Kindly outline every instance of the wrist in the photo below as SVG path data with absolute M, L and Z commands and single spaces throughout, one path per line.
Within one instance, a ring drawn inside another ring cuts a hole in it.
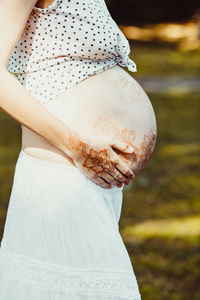
M 67 133 L 66 144 L 66 148 L 65 153 L 73 159 L 77 159 L 77 157 L 79 157 L 81 153 L 83 148 L 86 146 L 87 142 L 87 138 L 83 136 L 76 132 L 69 132 Z

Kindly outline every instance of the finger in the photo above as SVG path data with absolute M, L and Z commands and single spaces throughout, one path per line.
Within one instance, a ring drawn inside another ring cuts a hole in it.
M 106 173 L 102 176 L 100 177 L 102 178 L 111 184 L 112 184 L 119 188 L 122 187 L 122 183 L 124 183 L 122 180 L 121 182 L 117 180 L 119 176 L 118 176 L 116 180 L 113 176 L 109 175 L 111 174 L 106 174 Z M 119 173 L 118 169 L 117 171 L 117 175 Z M 125 181 L 128 181 L 126 177 Z M 123 178 L 125 178 L 124 175 Z
M 115 168 L 113 173 L 111 174 L 107 174 L 105 173 L 104 179 L 107 180 L 107 175 L 112 177 L 111 180 L 112 181 L 108 181 L 113 184 L 114 182 L 121 183 L 125 183 L 123 184 L 128 185 L 130 182 L 128 178 L 122 174 L 119 170 Z
M 123 181 L 123 177 L 121 179 L 121 175 L 123 176 L 123 175 L 130 179 L 133 179 L 135 176 L 133 172 L 131 170 L 119 157 L 113 150 L 112 152 L 114 153 L 110 154 L 110 159 L 113 164 L 116 167 L 113 169 L 117 168 L 120 172 L 121 174 L 119 174 L 118 179 L 118 180 L 122 179 Z M 110 174 L 113 176 L 115 176 L 117 175 L 115 170 L 113 170 Z
M 84 175 L 95 183 L 103 188 L 107 189 L 112 188 L 111 184 L 110 184 L 103 179 L 96 175 L 93 171 L 85 172 L 85 170 L 82 166 L 78 166 L 79 171 Z
M 96 178 L 94 181 L 94 182 L 103 188 L 107 189 L 111 189 L 112 187 L 110 183 L 106 181 L 102 178 L 98 177 L 100 178 Z
M 134 148 L 123 142 L 121 142 L 117 140 L 113 139 L 109 145 L 113 148 L 125 153 L 132 154 L 134 152 Z
M 87 174 L 86 175 L 87 177 L 93 181 L 98 185 L 102 187 L 103 188 L 108 189 L 112 188 L 111 184 L 103 179 L 103 178 L 97 176 L 93 173 L 89 174 L 91 175 Z

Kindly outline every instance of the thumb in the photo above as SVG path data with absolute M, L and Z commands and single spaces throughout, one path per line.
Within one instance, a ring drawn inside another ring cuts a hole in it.
M 120 151 L 128 154 L 132 154 L 134 152 L 134 148 L 123 142 L 121 142 L 117 140 L 113 139 L 111 143 L 110 144 L 111 147 Z

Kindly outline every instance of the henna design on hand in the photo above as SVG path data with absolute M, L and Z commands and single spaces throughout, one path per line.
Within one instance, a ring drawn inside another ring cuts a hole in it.
M 155 144 L 156 138 L 156 134 L 154 134 L 151 128 L 148 135 L 144 135 L 143 140 L 144 141 L 140 144 L 140 148 L 138 148 L 134 145 L 134 141 L 136 137 L 136 135 L 135 131 L 126 129 L 121 130 L 119 126 L 111 121 L 101 117 L 99 117 L 98 120 L 94 125 L 95 133 L 99 135 L 102 135 L 111 136 L 118 140 L 127 144 L 132 147 L 135 151 L 131 154 L 124 153 L 116 149 L 115 151 L 125 163 L 132 165 L 136 163 L 141 171 L 142 170 L 152 155 Z
M 80 140 L 80 138 L 79 134 L 78 134 L 75 132 L 69 132 L 69 138 L 68 142 L 70 147 L 72 148 L 70 149 L 77 150 L 78 150 L 84 147 L 85 145 L 85 143 L 84 142 Z
M 82 141 L 81 140 L 79 134 L 72 132 L 74 133 L 69 133 L 69 146 L 74 150 L 81 150 L 82 155 L 85 159 L 85 160 L 82 166 L 88 169 L 93 171 L 97 174 L 101 174 L 104 172 L 108 173 L 114 170 L 114 167 L 109 158 L 107 153 L 107 149 L 102 150 L 98 151 L 93 149 L 90 149 L 89 154 L 88 152 L 86 144 Z
M 83 155 L 86 159 L 84 164 L 82 165 L 85 167 L 92 170 L 97 174 L 102 174 L 102 172 L 106 172 L 106 173 L 110 172 L 114 170 L 114 167 L 111 162 L 107 155 L 107 151 L 106 149 L 98 151 L 96 151 L 93 149 L 91 149 L 89 155 L 84 149 L 83 151 Z

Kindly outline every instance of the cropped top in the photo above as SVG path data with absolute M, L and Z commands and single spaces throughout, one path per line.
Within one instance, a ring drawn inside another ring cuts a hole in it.
M 44 9 L 39 8 L 35 6 L 30 14 L 21 36 L 14 48 L 7 65 L 7 70 L 14 75 L 25 88 L 42 104 L 46 103 L 63 92 L 88 77 L 98 73 L 117 64 L 123 67 L 127 67 L 132 72 L 136 72 L 136 64 L 129 58 L 130 50 L 129 42 L 119 28 L 111 16 L 104 0 L 55 0 L 52 4 Z

